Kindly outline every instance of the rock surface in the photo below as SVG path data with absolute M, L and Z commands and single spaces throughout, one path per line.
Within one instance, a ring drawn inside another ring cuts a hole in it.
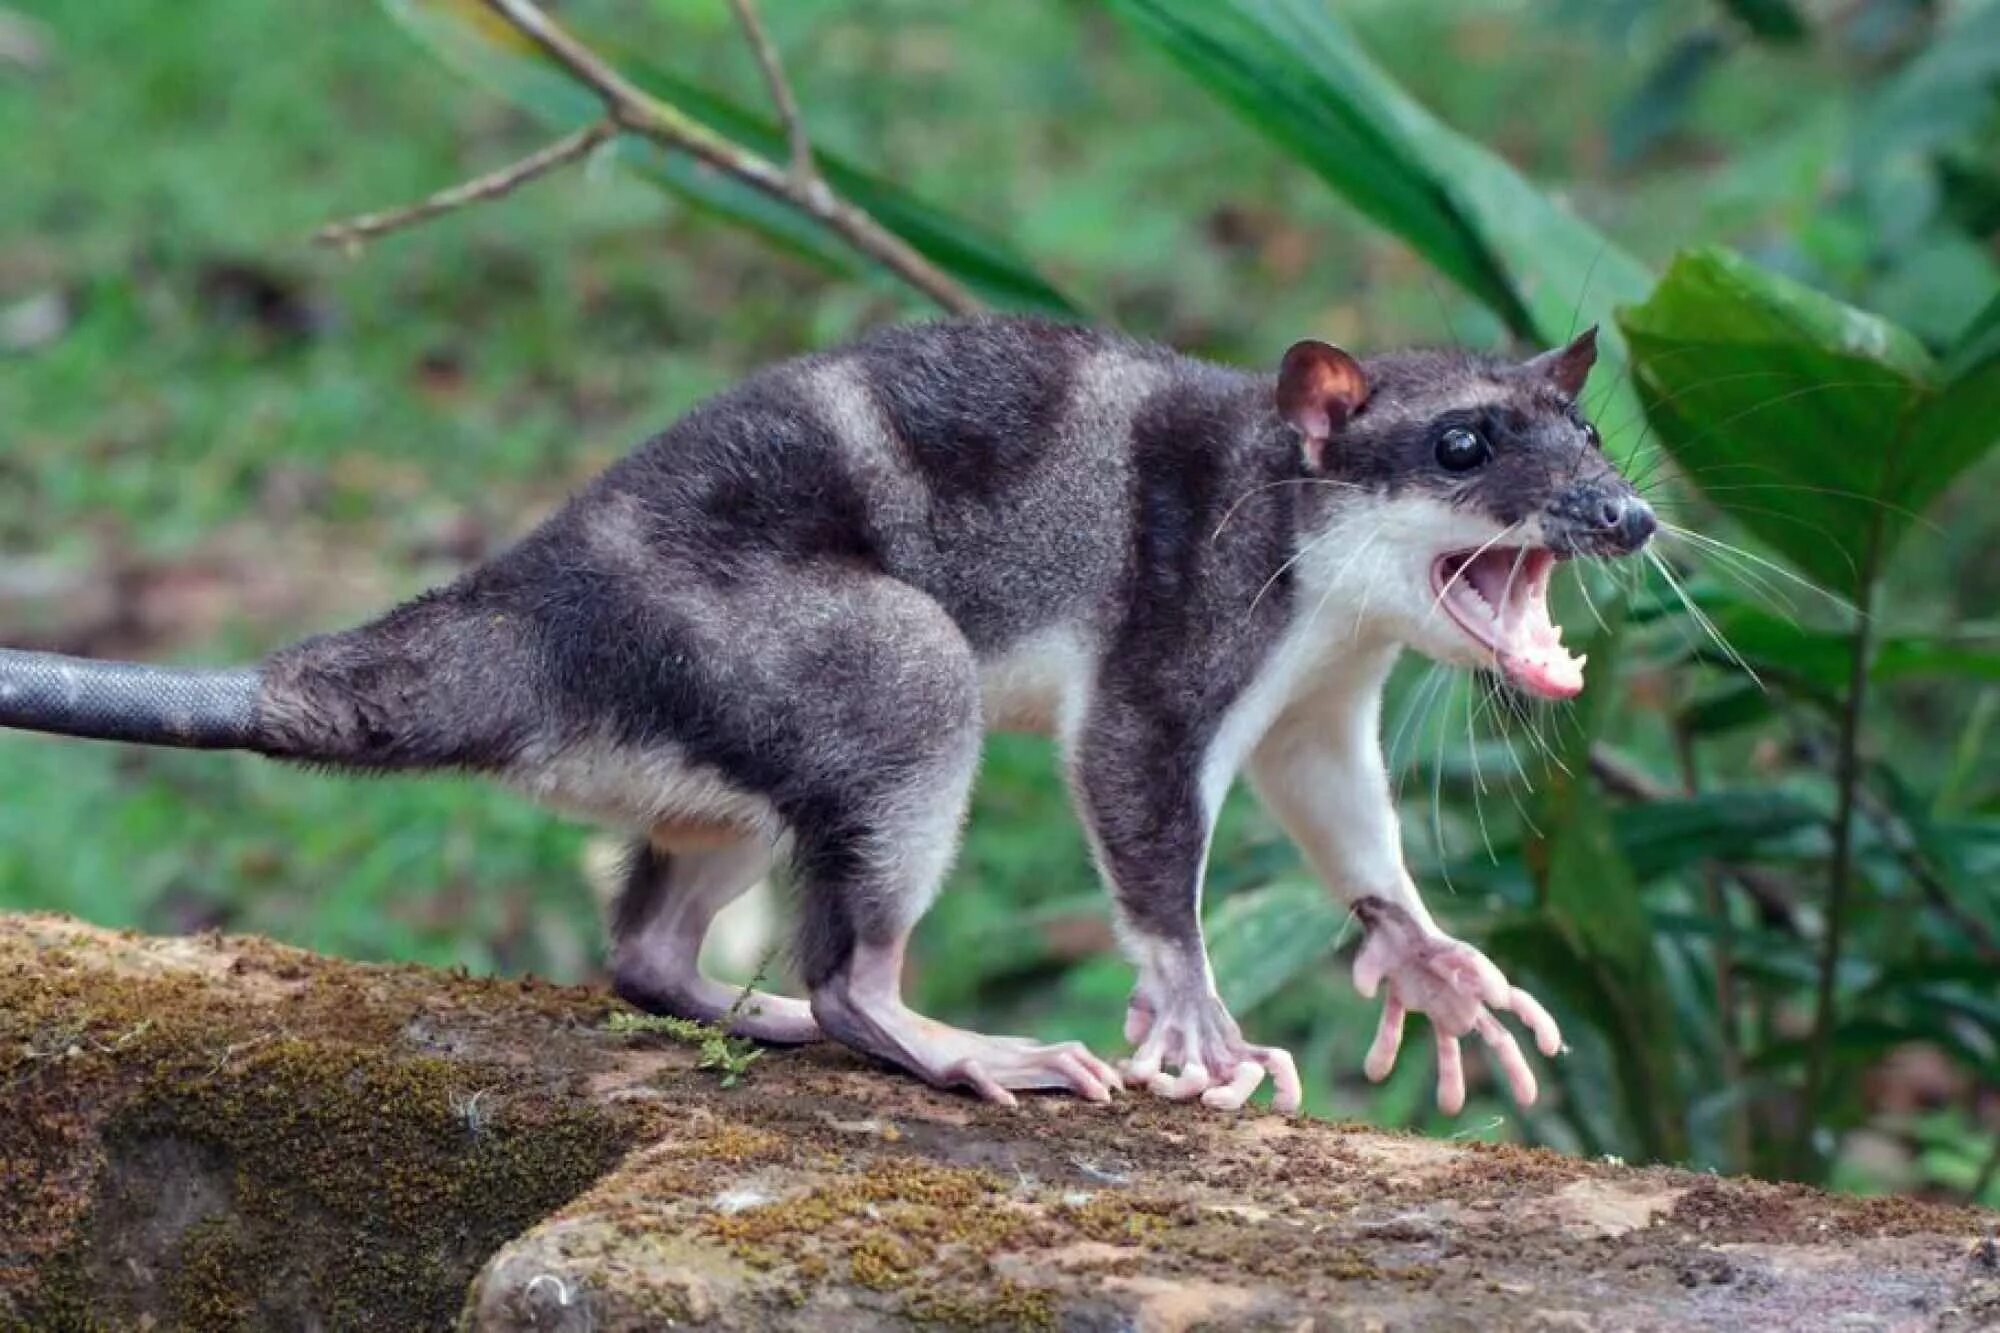
M 1038 1098 L 1012 1114 L 926 1090 L 825 1049 L 767 1055 L 729 1089 L 685 1045 L 606 1030 L 615 1002 L 589 990 L 336 962 L 250 938 L 142 939 L 44 916 L 0 918 L 0 1328 L 470 1328 L 486 1330 L 857 1329 L 904 1325 L 1081 1328 L 1990 1328 L 2000 1323 L 2000 1274 L 1991 1213 L 1567 1159 L 1544 1151 L 1434 1141 L 1264 1114 L 1232 1118 L 1129 1098 L 1108 1109 Z

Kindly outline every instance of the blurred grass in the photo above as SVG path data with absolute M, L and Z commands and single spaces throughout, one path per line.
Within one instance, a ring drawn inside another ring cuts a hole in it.
M 145 656 L 228 661 L 358 617 L 518 532 L 580 480 L 748 368 L 922 309 L 892 292 L 836 280 L 615 174 L 583 169 L 369 247 L 357 260 L 307 247 L 320 222 L 412 199 L 537 146 L 533 125 L 446 74 L 368 4 L 253 0 L 10 0 L 48 39 L 40 68 L 0 65 L 0 312 L 53 297 L 67 314 L 58 337 L 0 360 L 0 574 L 0 642 L 75 620 L 67 589 L 143 569 L 150 610 L 85 620 L 96 640 Z M 963 6 L 933 0 L 789 0 L 765 5 L 816 140 L 1003 234 L 1106 320 L 1201 353 L 1265 363 L 1303 332 L 1373 349 L 1407 341 L 1495 341 L 1497 326 L 1083 1 Z M 582 868 L 583 832 L 487 787 L 450 780 L 357 781 L 257 763 L 0 735 L 0 908 L 48 908 L 152 930 L 249 929 L 336 953 L 581 978 L 597 969 L 601 933 Z M 1688 236 L 1798 237 L 1800 255 L 1945 324 L 1958 281 L 1865 271 L 1852 218 L 1820 209 L 1843 112 L 1821 98 L 1842 79 L 1826 62 L 1754 50 L 1719 71 L 1676 139 L 1639 169 L 1613 162 L 1607 115 L 1686 25 L 1630 5 L 1373 0 L 1341 6 L 1385 66 L 1450 123 L 1498 149 L 1651 261 Z M 919 1002 L 949 1017 L 1114 1045 L 1130 972 L 1108 952 L 1104 901 L 1041 741 L 995 739 L 957 877 L 922 933 Z M 1266 1000 L 1251 1024 L 1300 1036 L 1312 1107 L 1402 1121 L 1424 1117 L 1430 1072 L 1412 1060 L 1370 1102 L 1351 1080 L 1371 1019 L 1342 978 L 1328 974 Z M 571 0 L 670 67 L 758 103 L 759 85 L 720 0 Z M 1939 617 L 2000 586 L 1984 551 L 1994 517 L 1958 499 L 1948 539 L 1911 558 L 1897 605 Z M 1212 899 L 1295 866 L 1262 814 L 1237 804 L 1217 840 Z M 1911 694 L 1921 735 L 1950 736 L 1961 709 Z M 1443 810 L 1435 834 L 1457 855 L 1481 839 L 1465 810 Z M 1428 794 L 1411 791 L 1413 854 L 1434 864 Z M 189 568 L 209 571 L 200 599 L 173 595 Z M 1488 899 L 1471 891 L 1442 910 L 1476 914 Z

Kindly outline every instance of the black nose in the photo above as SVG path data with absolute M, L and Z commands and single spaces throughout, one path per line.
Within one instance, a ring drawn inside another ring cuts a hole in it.
M 1603 534 L 1626 553 L 1635 552 L 1645 545 L 1658 528 L 1657 519 L 1651 508 L 1642 498 L 1628 495 L 1607 498 L 1600 504 L 1599 519 Z

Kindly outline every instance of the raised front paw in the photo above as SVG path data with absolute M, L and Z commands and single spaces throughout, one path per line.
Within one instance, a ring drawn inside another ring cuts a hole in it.
M 1418 923 L 1404 908 L 1377 897 L 1357 901 L 1354 907 L 1368 934 L 1352 968 L 1356 987 L 1364 997 L 1373 997 L 1386 980 L 1387 986 L 1379 1026 L 1363 1067 L 1370 1080 L 1379 1082 L 1389 1074 L 1401 1047 L 1405 1016 L 1410 1012 L 1424 1013 L 1432 1023 L 1437 1052 L 1438 1106 L 1448 1114 L 1456 1114 L 1465 1104 L 1465 1087 L 1460 1037 L 1475 1031 L 1486 1042 L 1520 1106 L 1532 1105 L 1539 1093 L 1535 1077 L 1516 1041 L 1495 1015 L 1511 1011 L 1532 1034 L 1542 1055 L 1552 1057 L 1562 1051 L 1561 1033 L 1553 1018 L 1530 994 L 1513 985 L 1481 951 Z
M 1125 1033 L 1138 1049 L 1120 1066 L 1126 1082 L 1172 1100 L 1200 1099 L 1209 1108 L 1239 1110 L 1268 1076 L 1273 1084 L 1272 1108 L 1288 1114 L 1298 1111 L 1303 1096 L 1293 1056 L 1281 1048 L 1246 1044 L 1235 1021 L 1214 991 L 1205 985 L 1170 986 L 1143 977 L 1128 1006 Z

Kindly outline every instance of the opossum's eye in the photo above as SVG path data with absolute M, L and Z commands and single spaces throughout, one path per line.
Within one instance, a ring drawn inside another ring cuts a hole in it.
M 1473 428 L 1455 427 L 1445 431 L 1439 438 L 1435 453 L 1439 464 L 1447 470 L 1455 472 L 1468 471 L 1489 461 L 1492 455 L 1491 447 L 1483 436 Z
M 1597 428 L 1588 421 L 1581 423 L 1582 431 L 1590 447 L 1601 452 L 1603 447 L 1601 436 Z

